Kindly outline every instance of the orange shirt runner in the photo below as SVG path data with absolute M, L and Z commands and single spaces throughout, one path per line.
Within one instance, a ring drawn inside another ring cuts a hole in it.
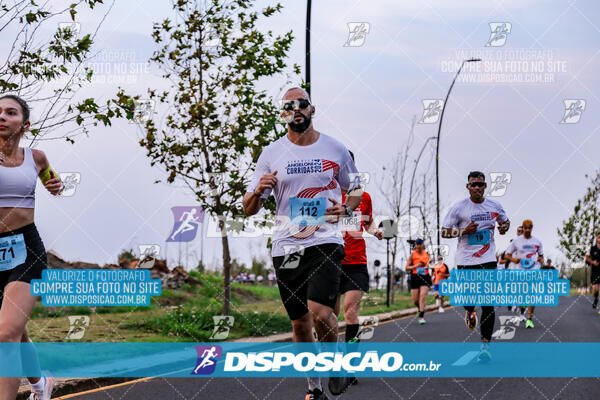
M 445 263 L 440 263 L 442 264 L 435 264 L 434 269 L 434 283 L 435 285 L 439 285 L 439 281 L 443 279 L 447 279 L 447 277 L 443 277 L 440 275 L 445 275 L 449 273 L 448 268 Z
M 412 264 L 413 266 L 419 264 L 419 262 L 423 262 L 425 270 L 425 275 L 429 275 L 428 265 L 429 263 L 429 256 L 428 254 L 424 249 L 422 253 L 417 252 L 417 250 L 413 250 L 411 254 L 412 258 Z M 412 274 L 417 274 L 417 269 L 415 268 L 416 269 L 412 269 Z

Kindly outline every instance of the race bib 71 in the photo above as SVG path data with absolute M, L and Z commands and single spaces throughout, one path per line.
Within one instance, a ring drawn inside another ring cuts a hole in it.
M 27 253 L 23 234 L 14 235 L 0 238 L 0 271 L 10 270 L 24 263 L 27 257 Z

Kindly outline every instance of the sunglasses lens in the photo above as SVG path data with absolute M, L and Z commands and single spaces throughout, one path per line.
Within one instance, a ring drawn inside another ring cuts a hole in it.
M 295 100 L 288 100 L 282 103 L 282 110 L 285 111 L 291 111 L 299 109 L 306 109 L 310 104 L 310 102 L 306 99 L 299 99 Z
M 310 104 L 308 100 L 304 99 L 299 99 L 298 101 L 300 110 L 301 109 L 306 109 L 309 105 Z

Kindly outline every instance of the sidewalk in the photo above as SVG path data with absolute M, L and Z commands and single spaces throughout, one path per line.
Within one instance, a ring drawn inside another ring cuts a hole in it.
M 55 378 L 55 386 L 53 392 L 53 399 L 57 397 L 89 390 L 133 380 L 140 378 Z M 269 342 L 287 342 L 292 340 L 292 332 L 288 332 L 267 336 L 240 338 L 232 342 L 246 342 L 250 343 Z M 385 313 L 370 315 L 378 318 L 379 322 L 414 315 L 417 313 L 417 307 L 407 309 L 394 311 Z M 27 400 L 30 393 L 28 382 L 23 378 L 16 400 Z M 437 310 L 437 305 L 429 305 L 425 307 L 427 311 Z M 340 332 L 346 327 L 346 322 L 339 322 Z

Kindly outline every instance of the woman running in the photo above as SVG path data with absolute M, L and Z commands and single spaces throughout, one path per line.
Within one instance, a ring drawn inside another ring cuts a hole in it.
M 26 326 L 33 309 L 36 298 L 30 294 L 30 283 L 32 279 L 41 279 L 43 269 L 47 268 L 47 260 L 45 248 L 34 223 L 34 212 L 36 179 L 38 175 L 48 191 L 54 195 L 60 194 L 63 187 L 61 180 L 52 170 L 43 151 L 18 146 L 24 134 L 30 127 L 29 116 L 30 112 L 27 103 L 18 96 L 5 95 L 0 97 L 0 342 L 7 343 L 30 342 Z M 53 379 L 49 377 L 28 378 L 33 388 L 29 400 L 50 400 L 53 386 Z M 20 378 L 0 378 L 0 400 L 15 400 L 19 386 Z M 31 356 L 22 355 L 20 359 L 32 360 Z M 34 366 L 34 370 L 39 370 L 39 366 Z
M 428 269 L 429 259 L 429 255 L 424 249 L 423 239 L 417 239 L 415 242 L 415 248 L 407 260 L 406 271 L 407 273 L 411 274 L 410 286 L 413 303 L 417 306 L 419 312 L 418 317 L 418 321 L 421 325 L 426 323 L 424 318 L 427 294 L 432 284 L 431 275 L 430 277 Z

